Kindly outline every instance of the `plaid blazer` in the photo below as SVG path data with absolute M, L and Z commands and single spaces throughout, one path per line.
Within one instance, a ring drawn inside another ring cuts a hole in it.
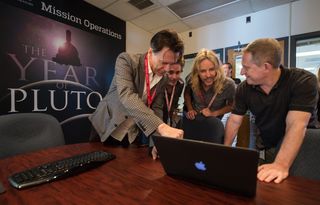
M 162 119 L 163 95 L 163 89 L 167 81 L 166 77 L 163 77 L 157 85 L 152 88 L 156 89 L 156 95 L 152 103 L 151 108 L 147 107 L 145 103 L 142 99 L 143 91 L 145 83 L 145 76 L 144 59 L 146 54 L 136 54 L 132 55 L 127 53 L 121 53 L 116 59 L 115 73 L 111 85 L 107 94 L 99 104 L 96 110 L 89 118 L 93 126 L 99 135 L 102 142 L 106 140 L 115 129 L 124 129 L 119 125 L 128 120 L 133 121 L 134 125 L 125 130 L 129 137 L 129 141 L 131 144 L 139 133 L 138 127 L 146 136 L 148 136 L 155 132 L 158 126 L 163 123 Z M 120 136 L 112 136 L 120 141 L 124 138 Z

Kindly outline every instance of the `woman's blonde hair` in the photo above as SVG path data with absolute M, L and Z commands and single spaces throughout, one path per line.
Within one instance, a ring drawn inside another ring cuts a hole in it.
M 216 54 L 212 51 L 207 49 L 202 49 L 201 52 L 200 50 L 194 60 L 192 68 L 191 77 L 191 82 L 192 88 L 195 93 L 199 93 L 200 92 L 201 84 L 201 80 L 199 75 L 200 65 L 202 61 L 207 59 L 208 60 L 213 63 L 216 74 L 212 87 L 213 88 L 215 92 L 221 92 L 224 84 L 225 78 L 224 71 L 222 67 L 221 68 L 221 63 L 219 59 Z

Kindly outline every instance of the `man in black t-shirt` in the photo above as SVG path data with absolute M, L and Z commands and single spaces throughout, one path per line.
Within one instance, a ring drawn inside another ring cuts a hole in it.
M 237 89 L 235 100 L 235 104 L 226 126 L 225 137 L 225 144 L 230 146 L 240 126 L 244 115 L 249 110 L 255 117 L 255 121 L 261 137 L 264 148 L 269 149 L 279 148 L 279 151 L 274 153 L 274 159 L 270 163 L 259 166 L 258 171 L 258 179 L 262 181 L 279 183 L 288 176 L 289 169 L 297 154 L 303 141 L 306 129 L 311 115 L 316 107 L 318 97 L 317 88 L 317 81 L 315 75 L 305 70 L 293 68 L 290 69 L 280 66 L 282 51 L 279 43 L 274 39 L 259 39 L 249 44 L 245 49 L 243 53 L 241 74 L 246 76 L 246 81 L 240 84 Z

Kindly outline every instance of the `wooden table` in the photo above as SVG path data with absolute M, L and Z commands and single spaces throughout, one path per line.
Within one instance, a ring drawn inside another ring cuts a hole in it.
M 280 184 L 258 182 L 257 187 L 257 195 L 253 198 L 249 198 L 224 192 L 222 191 L 180 180 L 167 176 L 164 171 L 159 160 L 155 161 L 148 156 L 146 148 L 135 148 L 107 147 L 99 143 L 82 143 L 84 144 L 67 145 L 22 155 L 20 155 L 0 160 L 0 179 L 6 189 L 6 193 L 0 194 L 0 204 L 3 205 L 43 204 L 47 205 L 52 204 L 56 205 L 61 204 L 75 204 L 79 205 L 92 204 L 112 204 L 116 205 L 123 204 L 129 205 L 134 204 L 178 204 L 180 205 L 191 204 L 291 204 L 320 204 L 320 181 L 314 181 L 296 177 L 290 177 Z M 50 161 L 94 150 L 104 150 L 115 154 L 117 158 L 97 168 L 66 179 L 21 190 L 11 187 L 7 179 L 13 173 Z

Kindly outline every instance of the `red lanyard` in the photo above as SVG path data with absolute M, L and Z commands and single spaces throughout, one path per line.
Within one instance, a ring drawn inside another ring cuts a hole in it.
M 168 113 L 170 113 L 171 108 L 174 96 L 175 90 L 176 85 L 174 85 L 172 91 L 170 99 L 170 103 L 168 97 L 167 89 L 165 89 L 165 94 L 166 102 Z
M 155 96 L 156 92 L 156 87 L 154 90 L 151 96 L 150 84 L 149 73 L 148 63 L 148 59 L 147 55 L 145 57 L 145 75 L 146 83 L 147 99 L 147 106 L 150 107 Z
M 203 92 L 200 90 L 199 96 L 204 105 L 206 105 L 207 103 L 204 96 Z M 207 106 L 207 108 L 210 108 L 218 93 L 216 91 L 215 95 L 213 95 L 208 105 Z

